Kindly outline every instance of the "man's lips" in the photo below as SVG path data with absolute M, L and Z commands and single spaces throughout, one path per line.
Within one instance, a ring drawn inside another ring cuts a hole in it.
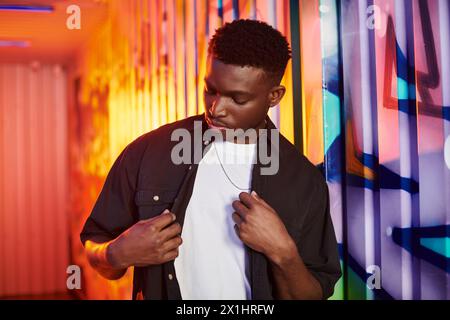
M 215 120 L 208 117 L 207 120 L 207 122 L 210 128 L 221 129 L 228 129 L 227 126 L 220 122 Z

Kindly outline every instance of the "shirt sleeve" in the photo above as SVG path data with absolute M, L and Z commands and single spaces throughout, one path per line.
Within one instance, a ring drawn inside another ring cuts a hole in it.
M 133 224 L 135 219 L 133 217 L 136 210 L 134 200 L 135 188 L 137 179 L 136 174 L 138 164 L 133 153 L 129 145 L 121 153 L 114 163 L 107 176 L 105 183 L 89 217 L 86 221 L 80 236 L 81 241 L 84 245 L 86 241 L 94 237 L 104 239 L 105 242 L 114 239 Z
M 305 222 L 303 225 L 297 246 L 304 263 L 313 276 L 317 279 L 322 288 L 323 294 L 323 299 L 327 299 L 333 294 L 335 284 L 341 276 L 341 271 L 337 243 L 330 213 L 328 186 L 323 179 L 317 184 L 311 200 Z

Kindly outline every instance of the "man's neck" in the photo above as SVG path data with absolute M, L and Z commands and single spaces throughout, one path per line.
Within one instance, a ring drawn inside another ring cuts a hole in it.
M 255 128 L 248 129 L 256 131 L 256 136 L 255 134 L 251 134 L 247 135 L 245 130 L 243 130 L 244 134 L 239 136 L 232 136 L 231 139 L 227 139 L 227 137 L 226 133 L 223 133 L 225 141 L 237 144 L 256 144 L 258 139 L 258 138 L 265 129 L 267 129 L 267 121 L 265 121 L 263 127 L 255 129 Z

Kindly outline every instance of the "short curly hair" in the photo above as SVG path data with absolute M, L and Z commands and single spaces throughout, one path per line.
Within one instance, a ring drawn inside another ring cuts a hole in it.
M 275 84 L 279 84 L 284 74 L 288 62 L 291 57 L 291 50 L 288 42 L 285 36 L 265 22 L 245 19 L 230 21 L 217 30 L 209 42 L 208 49 L 208 55 L 226 64 L 230 64 L 242 66 L 250 66 L 263 69 L 269 77 Z

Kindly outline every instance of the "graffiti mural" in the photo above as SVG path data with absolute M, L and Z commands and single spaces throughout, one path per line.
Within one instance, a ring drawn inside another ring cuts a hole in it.
M 344 272 L 342 297 L 348 299 L 449 299 L 450 233 L 450 206 L 449 171 L 446 165 L 444 144 L 449 134 L 448 103 L 448 88 L 449 64 L 448 49 L 450 38 L 443 31 L 449 27 L 449 1 L 324 1 L 317 3 L 320 14 L 323 79 L 322 109 L 323 113 L 324 155 L 323 169 L 328 181 L 334 202 L 333 217 L 341 244 L 341 255 Z M 379 288 L 373 288 L 370 284 L 375 269 L 382 279 Z

